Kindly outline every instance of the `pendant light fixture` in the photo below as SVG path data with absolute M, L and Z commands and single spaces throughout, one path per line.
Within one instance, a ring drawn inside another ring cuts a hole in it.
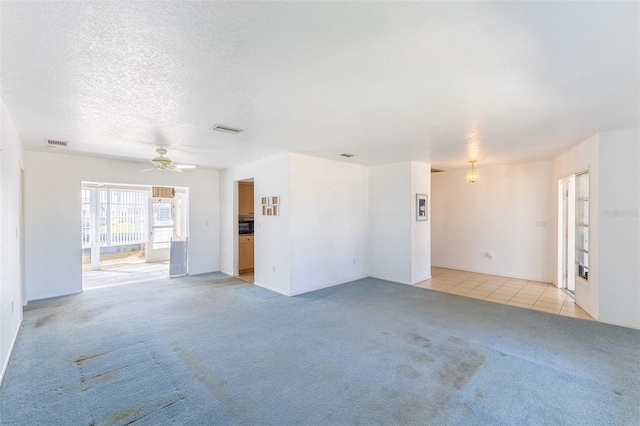
M 478 171 L 474 168 L 474 165 L 477 160 L 471 160 L 470 162 L 472 165 L 472 170 L 468 171 L 466 176 L 466 180 L 471 183 L 475 183 L 478 179 L 479 175 Z

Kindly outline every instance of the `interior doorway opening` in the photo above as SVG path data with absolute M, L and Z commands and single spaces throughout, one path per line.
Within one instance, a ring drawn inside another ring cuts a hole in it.
M 558 287 L 566 290 L 573 295 L 575 292 L 575 275 L 574 271 L 575 247 L 575 174 L 558 180 L 558 278 L 557 276 Z
M 254 283 L 255 277 L 255 235 L 254 220 L 255 216 L 254 205 L 254 200 L 255 196 L 253 179 L 247 179 L 236 182 L 237 186 L 237 195 L 236 199 L 237 215 L 236 219 L 237 227 L 237 239 L 238 243 L 237 256 L 237 272 L 236 277 L 241 280 L 250 283 Z
M 82 201 L 81 205 L 82 225 L 82 280 L 83 290 L 115 285 L 166 278 L 170 277 L 170 272 L 174 275 L 186 275 L 188 231 L 188 188 L 159 187 L 88 182 L 82 182 Z M 173 270 L 185 271 L 177 274 Z M 183 252 L 184 256 L 174 254 Z M 180 250 L 175 250 L 175 246 L 179 246 Z

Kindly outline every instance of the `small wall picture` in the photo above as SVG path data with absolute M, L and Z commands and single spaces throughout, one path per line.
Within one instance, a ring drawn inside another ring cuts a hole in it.
M 262 216 L 278 216 L 280 212 L 279 205 L 279 196 L 269 196 L 267 197 L 261 197 L 262 209 Z
M 428 221 L 428 195 L 424 194 L 416 194 L 416 221 Z

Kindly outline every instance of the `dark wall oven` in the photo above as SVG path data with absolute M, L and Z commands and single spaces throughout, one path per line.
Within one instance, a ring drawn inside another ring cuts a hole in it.
M 252 220 L 239 220 L 239 234 L 253 234 L 254 232 L 254 221 Z

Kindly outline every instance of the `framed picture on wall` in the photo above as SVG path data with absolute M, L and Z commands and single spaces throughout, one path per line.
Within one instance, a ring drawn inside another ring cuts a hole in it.
M 416 194 L 416 221 L 428 221 L 428 195 L 424 194 Z

